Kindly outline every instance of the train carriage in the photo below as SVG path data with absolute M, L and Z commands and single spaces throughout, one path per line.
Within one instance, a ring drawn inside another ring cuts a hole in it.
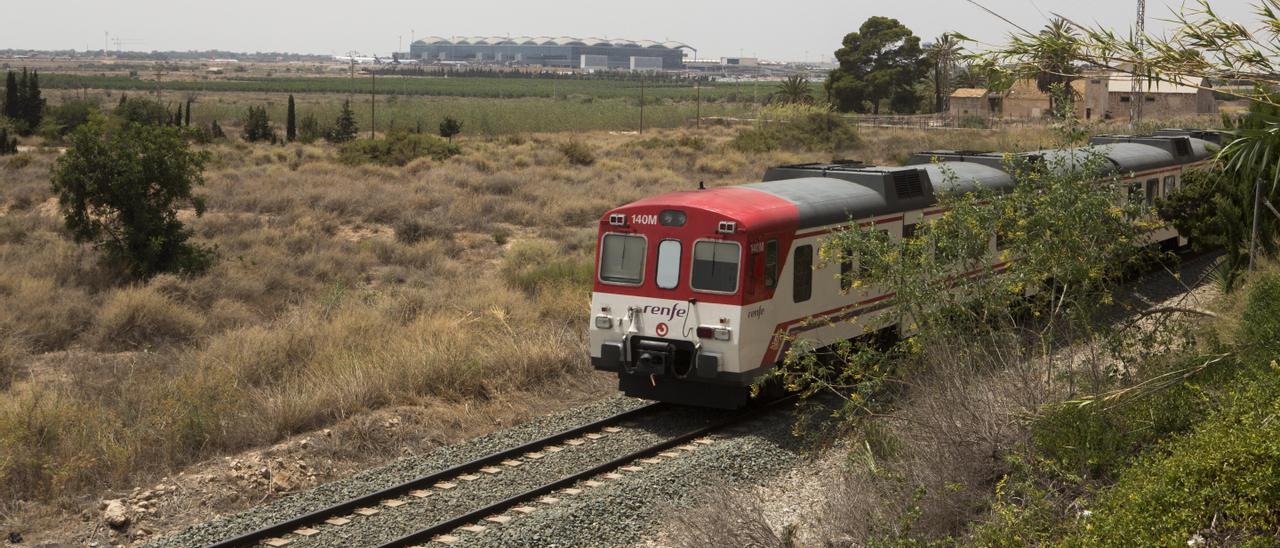
M 589 331 L 590 360 L 595 369 L 618 374 L 620 390 L 635 397 L 712 407 L 735 408 L 746 404 L 751 384 L 781 360 L 790 339 L 805 339 L 819 347 L 876 330 L 898 331 L 891 294 L 869 287 L 850 288 L 842 273 L 856 267 L 849 262 L 818 267 L 817 252 L 823 237 L 855 220 L 861 225 L 885 231 L 895 240 L 911 236 L 917 225 L 943 213 L 937 206 L 937 193 L 985 188 L 1000 192 L 1012 188 L 1014 178 L 1004 171 L 1005 154 L 931 150 L 914 156 L 905 167 L 873 167 L 854 162 L 782 166 L 768 170 L 762 182 L 666 194 L 643 199 L 607 212 L 600 221 Z M 1208 161 L 1212 145 L 1188 134 L 1147 137 L 1103 136 L 1093 139 L 1127 189 L 1126 198 L 1152 202 L 1177 190 L 1184 170 Z M 1083 149 L 1053 149 L 1021 154 L 1031 160 L 1065 166 L 1089 153 Z M 1151 232 L 1152 242 L 1186 243 L 1168 227 Z M 992 239 L 992 269 L 1001 269 Z

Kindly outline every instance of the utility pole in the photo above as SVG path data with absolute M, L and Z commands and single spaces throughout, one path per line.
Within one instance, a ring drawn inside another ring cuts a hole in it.
M 1129 127 L 1134 130 L 1141 121 L 1144 98 L 1142 75 L 1146 72 L 1142 62 L 1142 51 L 1145 46 L 1145 0 L 1137 0 L 1137 17 L 1135 29 L 1135 40 L 1139 47 L 1133 68 L 1131 95 L 1130 118 Z

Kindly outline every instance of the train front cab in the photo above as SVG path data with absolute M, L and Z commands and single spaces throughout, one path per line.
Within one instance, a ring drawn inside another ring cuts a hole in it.
M 612 211 L 601 223 L 596 261 L 596 280 L 591 302 L 590 359 L 594 369 L 618 374 L 620 390 L 628 396 L 707 407 L 738 408 L 748 403 L 751 385 L 765 369 L 758 366 L 771 332 L 764 317 L 744 318 L 744 302 L 759 293 L 754 287 L 762 282 L 752 271 L 751 239 L 742 220 L 711 212 L 672 205 L 638 206 Z

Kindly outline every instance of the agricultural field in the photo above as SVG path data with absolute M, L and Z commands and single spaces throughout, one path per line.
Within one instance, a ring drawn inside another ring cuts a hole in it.
M 310 114 L 327 124 L 336 118 L 343 102 L 350 98 L 358 126 L 367 132 L 375 115 L 379 131 L 422 128 L 431 133 L 445 116 L 450 116 L 463 122 L 466 134 L 496 135 L 542 131 L 638 131 L 641 126 L 641 111 L 638 98 L 595 98 L 579 95 L 552 97 L 529 96 L 504 99 L 458 96 L 419 96 L 392 94 L 368 95 L 350 95 L 339 93 L 297 93 L 296 98 L 299 118 Z M 236 127 L 250 105 L 265 106 L 272 121 L 280 124 L 285 118 L 288 93 L 223 91 L 216 92 L 132 91 L 94 89 L 74 91 L 51 89 L 45 92 L 54 104 L 84 98 L 108 108 L 118 103 L 121 97 L 147 97 L 175 107 L 193 99 L 192 123 L 204 126 L 215 120 L 225 127 Z M 704 118 L 743 118 L 752 116 L 759 108 L 749 103 L 724 101 L 698 103 L 691 101 L 647 97 L 642 118 L 645 128 L 674 128 L 692 124 L 700 112 Z
M 501 76 L 484 77 L 470 76 L 380 76 L 373 78 L 366 74 L 327 76 L 254 75 L 205 78 L 187 74 L 160 74 L 141 72 L 135 77 L 116 75 L 67 74 L 55 73 L 42 74 L 41 85 L 49 89 L 99 89 L 145 91 L 216 92 L 336 93 L 369 95 L 372 91 L 402 95 L 497 98 L 505 99 L 530 97 L 559 98 L 573 97 L 603 99 L 625 98 L 638 100 L 643 86 L 646 98 L 695 101 L 700 94 L 704 101 L 747 102 L 764 98 L 774 90 L 768 82 L 730 83 L 706 82 L 702 83 L 665 79 L 643 81 L 638 77 L 630 79 L 608 79 Z M 814 91 L 820 91 L 820 84 L 813 84 Z
M 68 538 L 81 512 L 96 513 L 99 499 L 172 476 L 192 465 L 319 431 L 331 463 L 309 477 L 312 485 L 420 449 L 611 392 L 611 378 L 591 372 L 586 362 L 585 333 L 596 220 L 610 207 L 659 192 L 756 180 L 769 164 L 849 157 L 889 164 L 925 148 L 1023 149 L 1052 140 L 1045 129 L 974 131 L 865 130 L 840 150 L 813 151 L 743 147 L 761 127 L 719 127 L 654 130 L 641 135 L 602 131 L 464 136 L 456 141 L 462 153 L 445 160 L 421 158 L 401 167 L 342 164 L 332 144 L 253 145 L 233 140 L 203 147 L 213 156 L 200 189 L 209 209 L 201 216 L 182 211 L 198 242 L 215 247 L 220 260 L 203 276 L 160 275 L 144 283 L 129 283 L 100 263 L 97 251 L 67 238 L 49 182 L 57 149 L 40 149 L 0 159 L 0 308 L 13 312 L 0 320 L 0 519 L 27 532 L 28 540 Z M 277 491 L 232 490 L 180 515 L 154 520 L 146 529 L 161 530 L 259 502 Z M 366 416 L 415 406 L 402 437 L 381 435 Z

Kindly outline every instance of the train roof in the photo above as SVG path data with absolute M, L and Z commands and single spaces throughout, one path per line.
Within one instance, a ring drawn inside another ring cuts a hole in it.
M 1012 189 L 1016 182 L 1005 169 L 1010 159 L 1023 158 L 1036 162 L 1046 162 L 1057 170 L 1073 169 L 1100 153 L 1110 165 L 1107 171 L 1123 176 L 1153 169 L 1198 162 L 1209 158 L 1217 145 L 1186 134 L 1152 136 L 1103 135 L 1092 138 L 1089 146 L 1018 153 L 1002 153 L 955 150 L 927 151 L 914 155 L 905 167 L 877 167 L 854 161 L 784 165 L 767 169 L 762 182 L 672 193 L 646 198 L 610 212 L 633 207 L 689 208 L 713 212 L 738 221 L 749 230 L 768 230 L 782 225 L 807 229 L 935 206 L 938 193 L 975 191 L 981 189 L 1003 192 Z
M 1001 153 L 977 151 L 947 150 L 926 151 L 914 154 L 908 161 L 908 165 L 925 165 L 937 162 L 956 163 L 976 163 L 1001 170 L 1005 169 L 1011 160 L 1026 159 L 1036 162 L 1047 162 L 1051 168 L 1061 171 L 1078 168 L 1095 155 L 1103 155 L 1111 165 L 1107 167 L 1107 172 L 1122 175 L 1173 166 L 1198 162 L 1209 158 L 1217 146 L 1211 142 L 1185 134 L 1167 134 L 1151 136 L 1101 135 L 1091 138 L 1089 145 L 1083 147 L 1048 149 L 1019 153 Z

